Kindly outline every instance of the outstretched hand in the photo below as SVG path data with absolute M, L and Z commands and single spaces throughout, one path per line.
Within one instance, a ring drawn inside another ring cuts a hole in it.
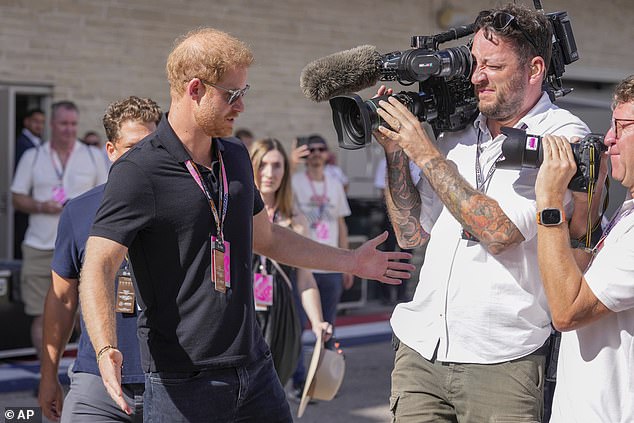
M 132 411 L 130 407 L 123 397 L 121 385 L 121 372 L 123 361 L 123 356 L 121 352 L 115 348 L 111 348 L 103 354 L 98 363 L 104 385 L 108 393 L 116 404 L 127 414 L 131 415 Z
M 388 284 L 397 285 L 401 284 L 403 279 L 409 279 L 411 276 L 410 272 L 415 270 L 415 266 L 409 263 L 400 262 L 399 260 L 407 260 L 411 259 L 412 255 L 404 252 L 384 252 L 377 249 L 378 246 L 386 240 L 389 232 L 385 231 L 380 235 L 366 242 L 353 251 L 355 265 L 352 273 L 362 278 L 376 280 Z

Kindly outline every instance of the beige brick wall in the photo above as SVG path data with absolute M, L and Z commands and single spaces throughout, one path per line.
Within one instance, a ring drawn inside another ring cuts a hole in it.
M 435 14 L 442 5 L 454 4 L 471 17 L 479 10 L 494 5 L 492 1 L 422 0 L 325 0 L 311 1 L 233 0 L 225 2 L 202 0 L 0 0 L 0 81 L 48 82 L 54 86 L 55 100 L 66 98 L 76 101 L 81 109 L 80 133 L 88 129 L 101 129 L 100 119 L 107 102 L 129 95 L 151 96 L 166 108 L 168 104 L 168 89 L 164 74 L 165 58 L 175 37 L 196 26 L 213 26 L 230 32 L 249 43 L 255 52 L 256 62 L 248 77 L 253 89 L 248 94 L 247 108 L 237 125 L 249 127 L 259 136 L 275 136 L 288 143 L 294 135 L 320 132 L 335 142 L 328 104 L 313 104 L 302 96 L 298 82 L 301 69 L 312 59 L 362 44 L 374 44 L 383 52 L 408 48 L 410 35 L 438 33 Z M 572 18 L 582 60 L 569 68 L 569 74 L 607 79 L 619 78 L 634 71 L 634 55 L 630 52 L 634 33 L 634 9 L 631 0 L 597 1 L 593 0 L 543 1 L 547 11 L 568 10 Z

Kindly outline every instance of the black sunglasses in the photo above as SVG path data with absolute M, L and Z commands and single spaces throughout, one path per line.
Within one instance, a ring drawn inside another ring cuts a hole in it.
M 520 26 L 515 16 L 507 12 L 499 11 L 493 12 L 487 11 L 480 12 L 476 21 L 476 26 L 481 26 L 483 20 L 490 20 L 490 26 L 497 31 L 503 31 L 510 25 L 521 32 L 526 39 L 534 49 L 536 54 L 540 54 L 540 51 L 532 37 Z
M 310 148 L 307 150 L 311 153 L 318 152 L 323 152 L 327 151 L 327 148 L 323 147 L 312 147 L 314 148 Z

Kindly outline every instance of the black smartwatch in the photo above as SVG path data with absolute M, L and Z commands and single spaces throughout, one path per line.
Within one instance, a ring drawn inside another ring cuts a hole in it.
M 537 223 L 544 226 L 554 226 L 559 225 L 565 222 L 565 217 L 564 212 L 559 209 L 555 208 L 546 208 L 541 211 L 537 212 Z

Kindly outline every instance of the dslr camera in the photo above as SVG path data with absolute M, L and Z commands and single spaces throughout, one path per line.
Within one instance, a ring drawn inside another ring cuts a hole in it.
M 402 103 L 421 121 L 428 121 L 436 136 L 441 132 L 462 130 L 476 118 L 478 111 L 474 88 L 470 80 L 473 65 L 470 49 L 467 45 L 439 50 L 441 43 L 471 35 L 475 29 L 475 24 L 458 27 L 433 36 L 412 36 L 410 50 L 393 52 L 381 56 L 376 65 L 383 81 L 396 81 L 403 85 L 419 84 L 418 92 L 403 91 L 393 95 Z M 329 100 L 333 114 L 334 125 L 338 135 L 339 146 L 346 149 L 361 149 L 371 142 L 373 132 L 379 125 L 388 126 L 377 113 L 379 100 L 385 100 L 390 96 L 382 96 L 364 101 L 356 94 L 334 96 Z M 547 76 L 544 82 L 544 89 L 553 101 L 573 91 L 563 87 L 561 79 L 566 65 L 580 59 L 567 11 L 546 13 L 553 35 L 552 53 Z M 543 13 L 540 0 L 534 0 L 535 9 Z
M 505 160 L 497 162 L 496 167 L 503 169 L 539 168 L 543 161 L 542 137 L 528 134 L 522 129 L 506 127 L 502 127 L 501 132 L 507 137 L 502 144 L 502 153 Z M 601 153 L 608 149 L 603 142 L 603 135 L 590 133 L 577 143 L 571 143 L 572 151 L 577 167 L 577 171 L 568 184 L 569 190 L 580 192 L 587 192 L 597 181 L 599 172 Z
M 473 25 L 466 27 L 433 36 L 412 36 L 412 50 L 396 51 L 381 56 L 376 65 L 381 74 L 380 81 L 397 81 L 404 86 L 419 83 L 419 92 L 402 91 L 393 96 L 406 106 L 419 120 L 429 122 L 436 134 L 445 131 L 454 131 L 462 129 L 475 118 L 478 111 L 474 90 L 470 80 L 472 69 L 472 57 L 468 45 L 438 50 L 439 43 L 473 33 Z M 351 150 L 364 147 L 371 142 L 373 132 L 379 125 L 388 126 L 377 113 L 379 100 L 386 100 L 389 96 L 381 96 L 364 101 L 356 94 L 334 96 L 329 100 L 333 113 L 333 119 L 340 147 Z

